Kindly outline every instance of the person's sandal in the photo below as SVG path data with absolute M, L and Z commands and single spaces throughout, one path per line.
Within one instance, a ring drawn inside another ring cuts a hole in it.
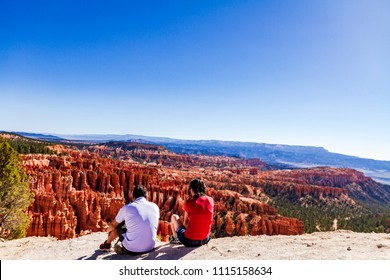
M 103 251 L 110 251 L 111 249 L 111 244 L 106 242 L 105 240 L 104 243 L 100 244 L 100 245 L 99 249 Z
M 114 250 L 116 254 L 120 254 L 121 255 L 127 253 L 123 250 L 125 249 L 119 244 L 115 244 L 114 249 Z
M 178 238 L 176 237 L 170 236 L 169 241 L 170 244 L 182 244 Z

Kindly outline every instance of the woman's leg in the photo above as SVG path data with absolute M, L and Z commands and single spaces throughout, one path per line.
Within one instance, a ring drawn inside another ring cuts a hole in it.
M 178 228 L 178 227 L 183 225 L 182 221 L 181 221 L 179 216 L 175 214 L 171 216 L 171 227 L 173 234 L 173 235 L 176 239 L 177 236 L 176 231 Z

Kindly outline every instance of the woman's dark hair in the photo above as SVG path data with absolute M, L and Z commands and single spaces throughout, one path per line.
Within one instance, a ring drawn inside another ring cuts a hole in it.
M 190 182 L 190 189 L 192 189 L 195 194 L 196 195 L 198 196 L 206 194 L 205 193 L 206 187 L 204 182 L 201 179 L 197 178 Z
M 145 187 L 141 185 L 139 185 L 135 187 L 133 191 L 133 197 L 136 199 L 140 197 L 146 197 L 147 191 Z

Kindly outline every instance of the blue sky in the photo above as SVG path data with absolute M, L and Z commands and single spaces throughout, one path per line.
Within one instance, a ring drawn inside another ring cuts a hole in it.
M 35 1 L 0 1 L 0 130 L 69 134 L 135 134 L 186 139 L 213 139 L 301 145 L 321 146 L 333 152 L 390 161 L 390 1 L 286 1 Z

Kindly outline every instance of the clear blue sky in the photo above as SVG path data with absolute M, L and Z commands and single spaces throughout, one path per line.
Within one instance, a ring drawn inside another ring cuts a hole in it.
M 199 1 L 33 1 L 1 0 L 0 6 L 0 130 L 69 134 L 135 134 L 186 139 L 212 139 L 300 145 L 322 146 L 331 151 L 369 158 L 390 160 L 390 1 L 341 1 L 337 0 L 277 1 Z

